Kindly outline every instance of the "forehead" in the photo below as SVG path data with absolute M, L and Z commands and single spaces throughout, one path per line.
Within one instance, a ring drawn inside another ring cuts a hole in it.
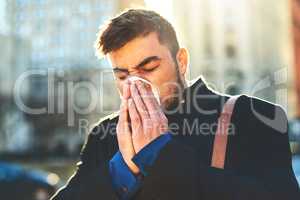
M 147 57 L 152 56 L 158 56 L 163 59 L 163 58 L 167 58 L 171 56 L 168 48 L 164 45 L 160 44 L 157 34 L 153 32 L 143 37 L 138 37 L 130 41 L 124 45 L 124 46 L 117 50 L 108 53 L 108 57 L 113 67 L 118 66 L 124 67 L 133 66 L 137 65 L 140 61 Z

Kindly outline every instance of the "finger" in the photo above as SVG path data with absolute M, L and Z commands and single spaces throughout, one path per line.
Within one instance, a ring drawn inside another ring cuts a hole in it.
M 136 107 L 133 100 L 131 99 L 133 98 L 129 98 L 128 101 L 128 106 L 129 116 L 131 121 L 132 133 L 132 137 L 135 137 L 138 133 L 142 133 L 142 127 L 141 120 Z
M 123 91 L 123 94 L 122 95 L 124 99 L 128 99 L 129 98 L 131 94 L 130 93 L 130 84 L 129 80 L 125 80 L 123 84 L 123 89 L 122 87 Z
M 123 98 L 122 102 L 119 121 L 117 127 L 117 136 L 119 148 L 120 151 L 124 160 L 132 172 L 135 174 L 139 173 L 139 168 L 131 161 L 132 157 L 136 154 L 134 147 L 130 129 L 129 126 L 128 106 L 128 100 Z
M 128 104 L 126 99 L 123 99 L 122 102 L 121 106 L 120 111 L 119 119 L 117 127 L 117 136 L 119 147 L 127 146 L 125 145 L 128 144 L 132 143 L 130 127 L 129 128 L 128 109 L 127 103 Z
M 152 118 L 153 119 L 161 116 L 161 109 L 156 99 L 155 98 L 153 93 L 151 89 L 151 86 L 147 84 L 147 85 L 140 81 L 137 81 L 137 87 L 141 97 L 142 97 L 143 101 L 145 104 L 149 114 L 150 118 Z
M 135 83 L 134 83 L 130 85 L 130 91 L 134 102 L 136 106 L 138 112 L 140 116 L 142 121 L 147 120 L 149 117 L 149 115 L 146 107 L 140 95 L 136 85 Z
M 128 110 L 128 101 L 127 99 L 123 99 L 122 102 L 120 112 L 119 121 L 123 130 L 125 131 L 123 132 L 130 132 L 129 129 L 129 125 Z

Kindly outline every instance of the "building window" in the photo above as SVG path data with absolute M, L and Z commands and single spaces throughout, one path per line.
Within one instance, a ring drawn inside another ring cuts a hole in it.
M 235 58 L 236 56 L 236 47 L 235 46 L 231 44 L 227 44 L 225 47 L 225 51 L 227 58 Z
M 17 0 L 16 3 L 17 5 L 21 7 L 25 6 L 28 2 L 28 0 Z

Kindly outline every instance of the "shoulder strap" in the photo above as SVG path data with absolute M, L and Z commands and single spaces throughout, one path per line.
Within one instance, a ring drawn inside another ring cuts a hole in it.
M 211 162 L 211 166 L 217 168 L 224 169 L 225 160 L 226 156 L 227 143 L 228 137 L 228 128 L 230 124 L 232 114 L 236 101 L 240 95 L 234 95 L 236 96 L 231 96 L 225 103 L 223 107 L 222 111 L 218 120 L 218 125 L 217 130 L 215 134 L 215 138 L 214 141 L 212 158 Z

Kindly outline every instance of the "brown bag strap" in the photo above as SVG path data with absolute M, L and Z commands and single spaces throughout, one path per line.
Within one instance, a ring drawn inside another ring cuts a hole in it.
M 225 160 L 226 156 L 227 143 L 228 139 L 228 130 L 230 123 L 232 114 L 235 104 L 236 101 L 240 95 L 234 95 L 236 96 L 231 96 L 225 103 L 223 107 L 222 111 L 218 120 L 218 125 L 214 141 L 212 158 L 211 162 L 211 166 L 217 168 L 224 169 Z

